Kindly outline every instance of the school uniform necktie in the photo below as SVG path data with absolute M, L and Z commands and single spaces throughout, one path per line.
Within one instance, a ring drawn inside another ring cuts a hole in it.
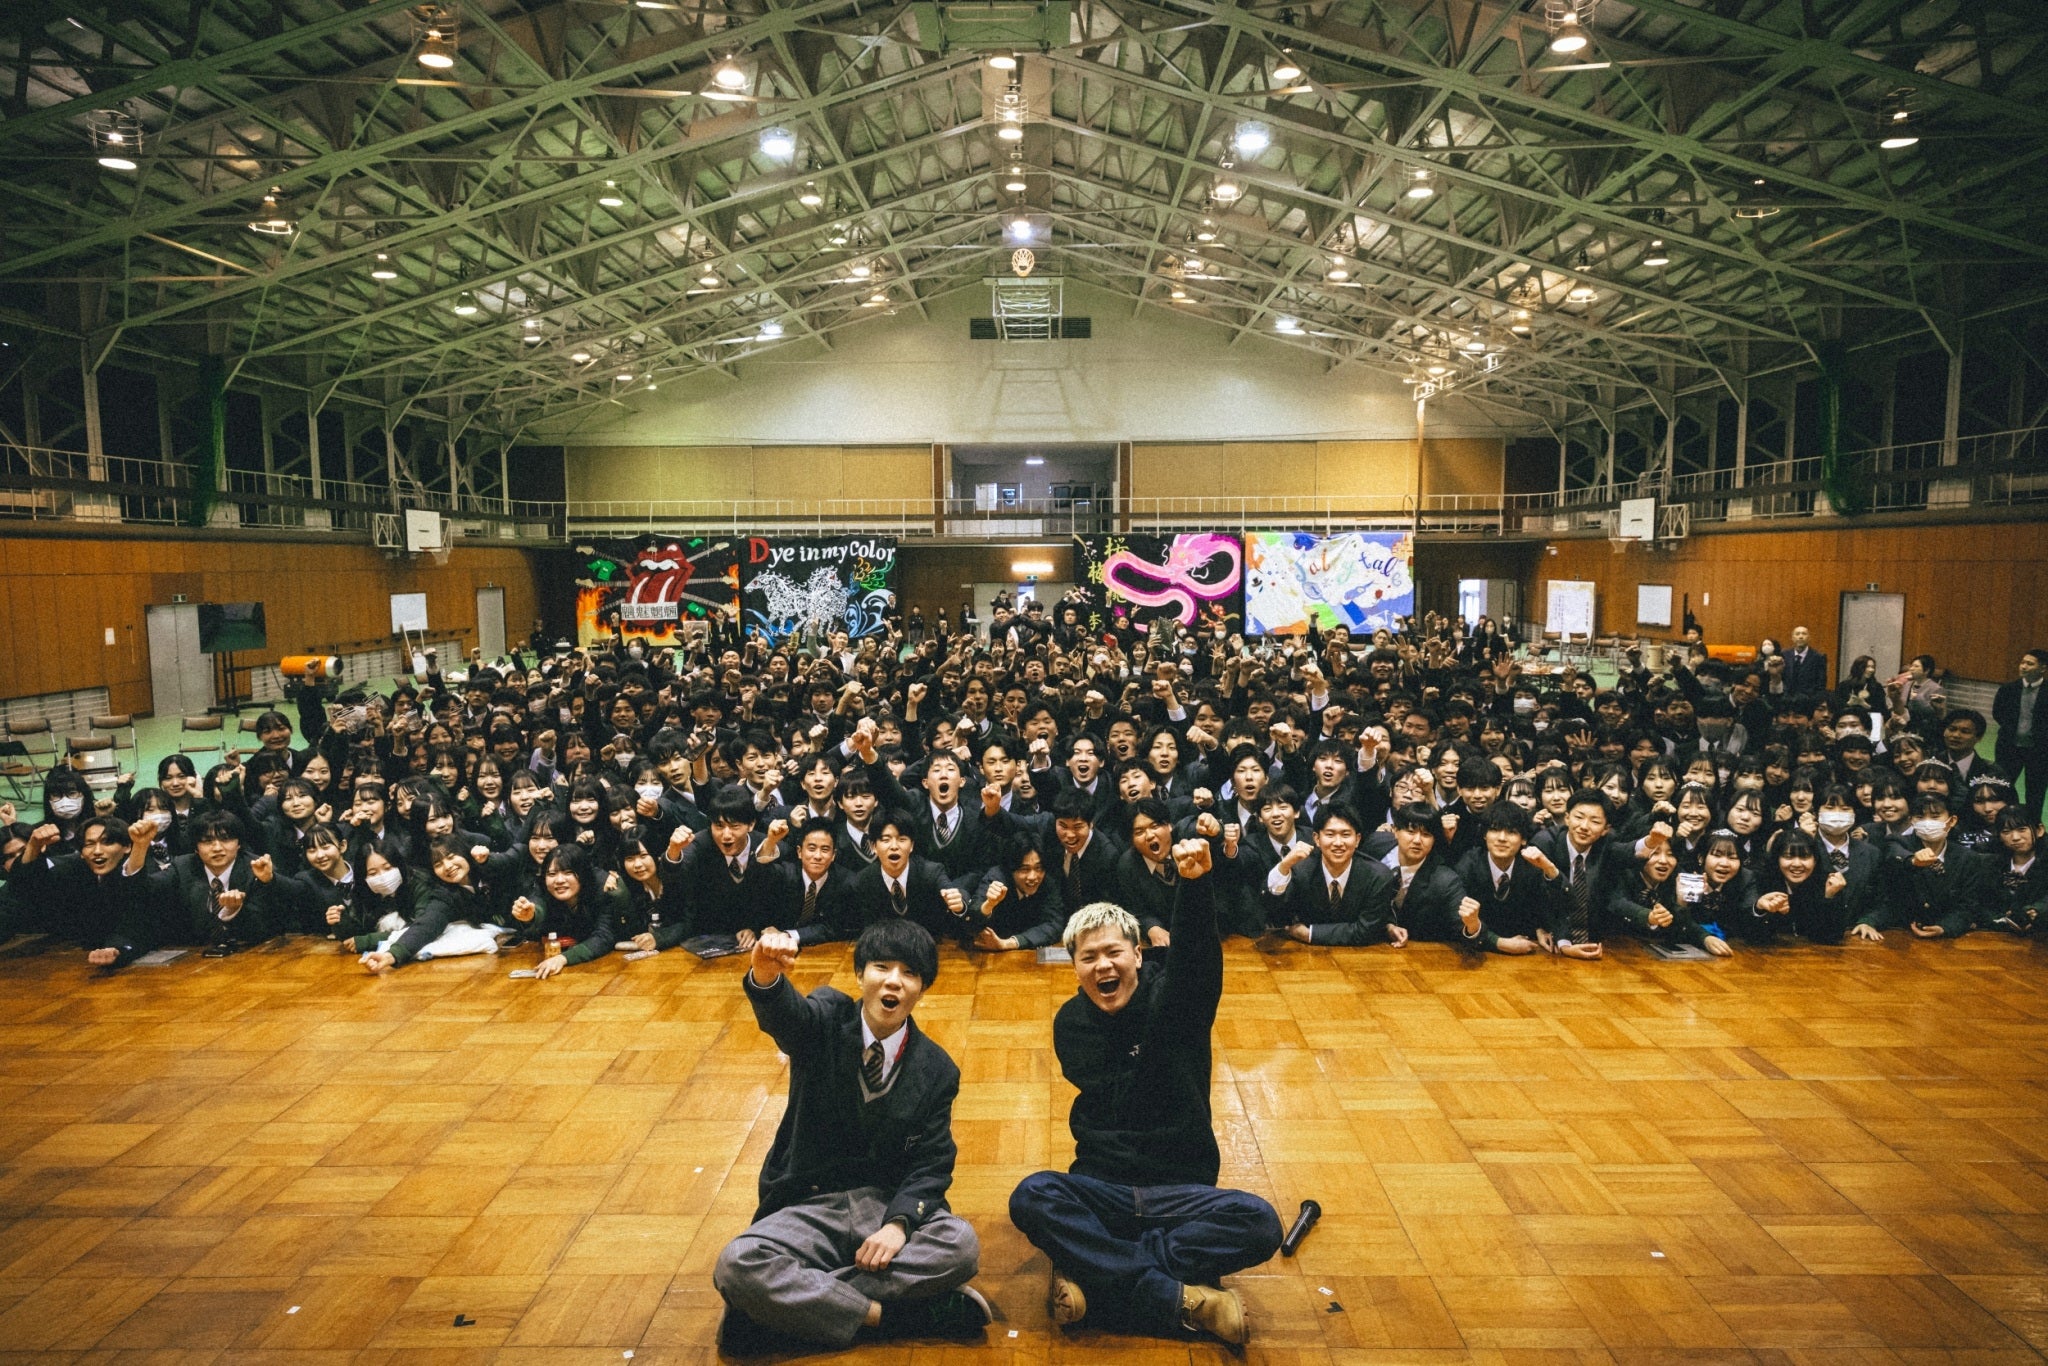
M 1590 932 L 1590 892 L 1589 857 L 1573 852 L 1571 857 L 1572 869 L 1569 889 L 1572 908 L 1570 935 L 1575 941 L 1583 941 Z
M 949 845 L 952 840 L 958 817 L 958 812 L 947 812 L 939 817 L 936 826 L 936 841 L 942 847 Z
M 209 908 L 216 918 L 220 917 L 222 910 L 222 897 L 228 889 L 224 879 L 217 877 L 210 877 L 208 899 Z
M 815 919 L 817 911 L 817 903 L 819 892 L 819 884 L 812 882 L 808 882 L 804 896 L 799 924 L 808 923 Z
M 862 1078 L 868 1092 L 880 1090 L 884 1076 L 884 1051 L 882 1043 L 878 1040 L 868 1046 L 864 1053 L 861 1068 Z
M 905 882 L 891 881 L 889 884 L 893 909 L 896 916 L 903 917 L 907 915 L 907 890 Z
M 1330 908 L 1334 911 L 1339 907 L 1342 897 L 1342 888 L 1337 880 L 1331 879 L 1328 884 L 1328 900 Z
M 736 856 L 728 858 L 728 871 L 731 881 L 737 884 L 743 881 L 744 873 L 739 860 Z
M 1850 860 L 1846 850 L 1831 850 L 1830 855 L 1830 865 L 1833 872 L 1846 874 Z

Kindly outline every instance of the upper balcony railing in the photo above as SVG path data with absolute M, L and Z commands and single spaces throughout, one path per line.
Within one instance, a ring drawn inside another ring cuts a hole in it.
M 1428 534 L 1593 535 L 1610 533 L 1620 500 L 1648 495 L 1684 508 L 1692 525 L 1819 517 L 1835 512 L 1816 456 L 1729 468 L 1532 494 L 1182 496 L 1025 501 L 992 506 L 967 499 L 654 499 L 529 502 L 408 487 L 401 489 L 291 474 L 226 470 L 217 491 L 197 487 L 193 468 L 174 462 L 0 445 L 0 519 L 377 534 L 400 507 L 440 511 L 452 540 L 563 544 L 577 539 L 647 533 L 796 535 L 865 532 L 911 541 L 945 539 L 1039 540 L 1110 531 L 1413 530 Z M 1856 511 L 1954 513 L 2048 502 L 2048 428 L 2029 429 L 1881 448 L 1845 456 L 1838 489 L 1854 498 Z

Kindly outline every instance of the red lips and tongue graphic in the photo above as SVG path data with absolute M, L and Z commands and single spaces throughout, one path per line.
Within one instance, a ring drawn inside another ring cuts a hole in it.
M 677 543 L 671 542 L 659 548 L 650 546 L 639 552 L 633 564 L 634 575 L 627 596 L 628 601 L 635 604 L 662 604 L 679 602 L 690 580 L 693 567 Z

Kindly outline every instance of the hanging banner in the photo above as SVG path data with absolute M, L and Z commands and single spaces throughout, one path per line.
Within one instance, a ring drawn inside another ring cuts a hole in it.
M 575 547 L 580 563 L 577 615 L 579 637 L 585 644 L 612 633 L 614 624 L 623 635 L 659 645 L 675 644 L 684 625 L 736 612 L 739 598 L 739 543 L 733 539 L 650 535 L 631 540 L 586 542 Z
M 832 630 L 844 630 L 854 639 L 882 633 L 894 606 L 897 541 L 889 537 L 850 535 L 821 538 L 750 537 L 745 544 L 742 603 L 745 628 L 778 641 L 789 637 L 820 638 Z
M 1413 542 L 1409 533 L 1345 533 L 1327 536 L 1296 532 L 1249 533 L 1245 539 L 1246 635 L 1304 635 L 1312 624 L 1325 632 L 1341 625 L 1358 634 L 1396 626 L 1396 618 L 1414 615 Z
M 1213 533 L 1162 536 L 1138 534 L 1076 536 L 1081 581 L 1089 593 L 1090 630 L 1113 629 L 1121 622 L 1142 626 L 1160 620 L 1186 626 L 1219 624 L 1235 629 L 1241 618 L 1243 581 L 1242 546 L 1236 537 Z

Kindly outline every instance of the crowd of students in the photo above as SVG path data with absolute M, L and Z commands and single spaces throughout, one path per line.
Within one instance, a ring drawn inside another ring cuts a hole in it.
M 199 771 L 184 753 L 162 760 L 154 788 L 97 795 L 66 767 L 47 775 L 41 821 L 6 820 L 0 932 L 41 931 L 111 971 L 154 949 L 189 945 L 222 957 L 281 935 L 325 936 L 377 974 L 433 956 L 537 946 L 520 974 L 544 979 L 614 953 L 747 954 L 741 985 L 760 1025 L 790 1060 L 790 1098 L 762 1170 L 756 1219 L 718 1258 L 722 1348 L 734 1353 L 902 1336 L 981 1337 L 994 1311 L 973 1285 L 980 1241 L 948 1207 L 959 1069 L 911 1020 L 949 939 L 970 955 L 1064 946 L 1077 984 L 1053 1025 L 1054 1054 L 1074 1087 L 1072 1170 L 1033 1173 L 1011 1195 L 1010 1219 L 1051 1260 L 1050 1318 L 1243 1345 L 1251 1324 L 1223 1277 L 1267 1260 L 1281 1244 L 1278 1215 L 1260 1196 L 1216 1187 L 1221 1162 L 1209 1107 L 1211 1029 L 1221 1001 L 1225 933 L 1348 947 L 1438 940 L 1466 952 L 1596 959 L 1623 938 L 1678 956 L 1797 942 L 2031 934 L 2048 903 L 2048 865 L 2038 860 L 2041 651 L 1999 695 L 1999 753 L 2027 776 L 2029 804 L 1978 751 L 1984 718 L 1947 704 L 1930 660 L 1886 686 L 1859 660 L 1834 690 L 1803 629 L 1741 668 L 1683 649 L 1669 671 L 1629 668 L 1604 690 L 1589 674 L 1528 659 L 1506 631 L 1427 617 L 1395 632 L 1247 642 L 1224 625 L 1082 634 L 1076 611 L 996 607 L 988 639 L 908 629 L 855 643 L 836 633 L 808 648 L 712 632 L 670 649 L 616 639 L 592 651 L 534 641 L 533 656 L 300 707 L 303 747 L 282 712 L 258 717 L 256 753 Z M 858 998 L 825 986 L 799 994 L 785 975 L 806 946 L 853 939 Z
M 1069 913 L 1101 900 L 1128 908 L 1151 945 L 1166 943 L 1173 841 L 1211 841 L 1225 931 L 1343 946 L 1438 941 L 1475 951 L 1596 957 L 1615 939 L 1691 945 L 1716 955 L 1782 941 L 2031 932 L 2048 901 L 2038 819 L 2003 770 L 1977 755 L 1985 718 L 1912 686 L 1874 687 L 1861 660 L 1835 689 L 1787 685 L 1807 646 L 1738 668 L 1692 656 L 1659 673 L 1634 668 L 1603 690 L 1588 673 L 1530 663 L 1493 627 L 1427 618 L 1398 633 L 1249 642 L 1220 628 L 1082 637 L 1068 608 L 1053 622 L 1035 605 L 1020 615 L 998 608 L 989 637 L 830 638 L 809 649 L 712 634 L 669 650 L 615 640 L 593 650 L 542 647 L 530 657 L 346 697 L 302 747 L 282 712 L 259 718 L 255 753 L 199 771 L 184 753 L 163 759 L 152 787 L 99 797 L 64 766 L 47 776 L 41 821 L 6 820 L 0 928 L 50 933 L 113 968 L 153 948 L 186 945 L 223 955 L 285 933 L 331 937 L 377 972 L 460 948 L 451 925 L 482 931 L 485 946 L 548 945 L 533 971 L 543 978 L 617 951 L 745 952 L 770 927 L 817 944 L 893 915 L 974 952 L 1024 951 L 1057 943 Z M 2027 653 L 2019 686 L 2038 687 L 2041 655 Z

